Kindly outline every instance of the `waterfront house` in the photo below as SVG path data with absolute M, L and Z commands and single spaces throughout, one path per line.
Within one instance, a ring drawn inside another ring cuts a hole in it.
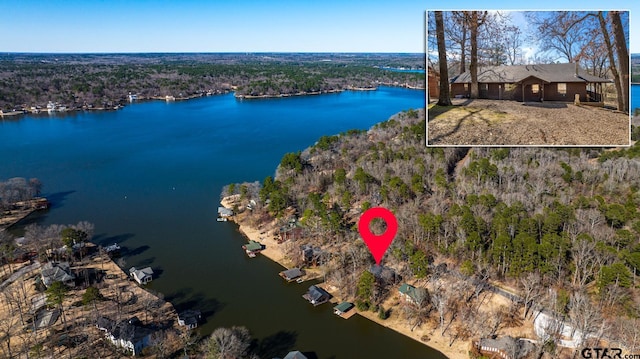
M 105 336 L 114 345 L 129 351 L 135 356 L 140 354 L 144 348 L 150 345 L 152 330 L 143 326 L 137 317 L 136 317 L 116 323 L 108 318 L 102 317 L 97 320 L 96 326 L 101 330 L 105 332 Z
M 62 262 L 58 263 L 54 262 L 48 262 L 41 268 L 41 275 L 42 283 L 48 288 L 52 283 L 57 282 L 61 282 L 65 285 L 71 287 L 75 286 L 75 275 L 71 272 L 69 262 Z
M 309 287 L 309 288 L 306 294 L 303 295 L 303 297 L 315 306 L 322 304 L 326 302 L 331 298 L 330 294 L 320 287 L 313 285 Z
M 279 275 L 288 282 L 290 282 L 295 280 L 303 276 L 305 274 L 304 273 L 301 269 L 297 268 L 293 268 L 288 270 L 280 272 Z
M 263 245 L 258 242 L 250 239 L 249 243 L 246 244 L 242 246 L 248 256 L 252 258 L 256 256 L 256 254 L 263 250 Z
M 515 100 L 525 102 L 557 101 L 572 102 L 577 97 L 582 102 L 602 102 L 603 84 L 613 82 L 610 80 L 591 75 L 580 69 L 577 63 L 564 63 L 562 64 L 544 64 L 503 66 L 487 66 L 478 68 L 478 76 L 479 98 L 503 100 Z M 467 71 L 451 79 L 451 97 L 470 97 L 471 73 Z
M 140 284 L 146 284 L 153 280 L 153 274 L 154 273 L 150 266 L 142 269 L 136 269 L 135 267 L 131 267 L 129 271 L 130 276 Z
M 400 282 L 402 278 L 396 272 L 393 268 L 387 267 L 380 265 L 374 264 L 369 268 L 369 272 L 373 274 L 376 280 L 380 283 L 386 285 L 391 284 L 389 285 L 394 285 Z
M 184 326 L 188 329 L 195 329 L 198 325 L 198 324 L 201 319 L 201 312 L 197 310 L 186 310 L 178 314 L 178 323 L 180 326 Z
M 352 309 L 354 306 L 354 304 L 349 302 L 343 302 L 333 307 L 334 313 L 335 314 L 341 316 Z
M 400 286 L 399 291 L 400 295 L 405 301 L 410 302 L 415 304 L 418 302 L 418 298 L 416 294 L 416 287 L 406 283 L 404 283 Z
M 304 264 L 309 266 L 314 265 L 316 266 L 325 263 L 329 255 L 319 247 L 315 247 L 309 244 L 301 246 L 302 257 L 302 261 Z
M 234 213 L 233 210 L 223 207 L 218 207 L 218 216 L 222 218 L 227 218 L 233 216 Z

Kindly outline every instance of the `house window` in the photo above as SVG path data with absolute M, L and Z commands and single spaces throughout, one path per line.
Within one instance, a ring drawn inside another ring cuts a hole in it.
M 464 85 L 464 90 L 467 91 L 468 91 L 468 87 L 469 85 L 470 84 L 466 83 Z
M 557 86 L 557 90 L 558 94 L 565 95 L 566 95 L 567 92 L 566 83 L 558 83 Z
M 487 91 L 488 89 L 488 85 L 487 83 L 484 83 L 480 84 L 480 89 L 484 91 Z
M 532 94 L 537 94 L 539 91 L 539 84 L 532 84 L 531 87 Z

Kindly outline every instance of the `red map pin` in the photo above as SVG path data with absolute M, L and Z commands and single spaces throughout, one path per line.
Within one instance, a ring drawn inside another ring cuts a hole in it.
M 367 210 L 360 217 L 358 224 L 359 233 L 370 250 L 377 264 L 379 265 L 383 256 L 393 240 L 397 232 L 398 226 L 397 220 L 392 212 L 385 208 L 379 207 L 375 207 Z M 381 218 L 386 222 L 387 228 L 385 232 L 380 235 L 376 235 L 370 231 L 369 226 L 370 222 L 375 218 Z

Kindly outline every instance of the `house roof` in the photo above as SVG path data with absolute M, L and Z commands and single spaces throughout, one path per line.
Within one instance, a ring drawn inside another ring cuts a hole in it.
M 320 287 L 318 287 L 314 285 L 313 285 L 308 288 L 308 293 L 310 300 L 312 300 L 317 301 L 324 298 L 329 298 L 330 294 Z
M 302 271 L 298 268 L 294 268 L 281 272 L 283 276 L 287 279 L 294 279 L 303 275 Z
M 258 242 L 251 240 L 249 243 L 244 246 L 245 250 L 250 251 L 257 251 L 262 249 L 262 245 Z
M 530 77 L 534 77 L 547 82 L 580 82 L 584 83 L 591 82 L 601 83 L 606 82 L 611 82 L 611 80 L 602 78 L 588 74 L 575 63 L 565 63 L 561 64 L 544 64 L 503 66 L 487 66 L 478 68 L 478 83 L 518 83 Z M 471 83 L 471 75 L 469 70 L 451 79 L 451 83 Z
M 299 351 L 291 351 L 293 352 L 289 352 L 284 358 L 285 359 L 306 359 L 308 358 Z
M 104 317 L 99 317 L 96 324 L 98 328 L 104 330 L 117 339 L 128 341 L 134 344 L 153 332 L 151 329 L 141 326 L 139 320 L 134 317 L 128 320 L 124 320 L 116 324 L 114 321 Z
M 186 325 L 197 324 L 199 320 L 201 317 L 201 312 L 197 310 L 193 310 L 189 309 L 191 310 L 186 310 L 178 314 L 179 320 L 183 321 Z
M 139 279 L 140 279 L 144 278 L 148 276 L 152 276 L 154 272 L 153 271 L 151 267 L 146 267 L 141 269 L 137 269 L 133 267 L 128 271 L 135 276 Z
M 53 262 L 47 262 L 42 268 L 41 272 L 42 276 L 43 284 L 48 287 L 50 285 L 54 282 L 58 281 L 63 283 L 74 280 L 75 276 L 70 272 L 70 267 L 68 262 L 55 263 Z
M 406 283 L 404 283 L 400 286 L 399 291 L 400 293 L 408 296 L 412 299 L 415 300 L 416 298 L 416 287 Z
M 352 308 L 353 308 L 354 304 L 349 302 L 343 302 L 333 308 L 336 310 L 344 313 Z

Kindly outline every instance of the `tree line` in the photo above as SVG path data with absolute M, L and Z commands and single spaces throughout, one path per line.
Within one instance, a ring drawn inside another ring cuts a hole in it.
M 389 284 L 372 284 L 366 272 L 373 262 L 355 229 L 359 214 L 374 205 L 392 209 L 399 221 L 398 233 L 383 262 L 407 279 L 425 277 L 438 284 L 434 260 L 457 263 L 451 270 L 467 280 L 455 280 L 474 294 L 473 287 L 489 279 L 513 285 L 524 294 L 524 307 L 542 303 L 578 324 L 580 311 L 585 308 L 598 313 L 590 319 L 589 326 L 599 320 L 610 330 L 611 338 L 631 348 L 639 348 L 630 329 L 638 319 L 637 290 L 640 250 L 640 195 L 637 184 L 640 178 L 640 162 L 637 157 L 638 145 L 625 150 L 605 150 L 597 148 L 538 149 L 532 148 L 430 148 L 424 146 L 424 120 L 407 111 L 364 132 L 325 138 L 303 152 L 285 154 L 275 176 L 264 179 L 259 201 L 271 200 L 266 208 L 272 216 L 286 218 L 294 210 L 305 233 L 296 242 L 322 246 L 332 255 L 324 276 L 347 297 L 358 298 L 361 308 L 377 309 L 389 292 Z M 430 298 L 428 313 L 435 313 L 443 321 L 461 312 L 450 312 L 450 298 Z M 525 309 L 525 318 L 532 313 Z M 471 278 L 483 278 L 479 283 Z
M 263 96 L 323 91 L 340 90 L 350 87 L 374 87 L 381 83 L 401 86 L 424 87 L 424 75 L 387 71 L 380 68 L 392 64 L 415 67 L 422 57 L 418 55 L 385 55 L 375 56 L 359 55 L 352 58 L 339 56 L 286 54 L 267 59 L 253 55 L 194 54 L 190 55 L 59 55 L 30 55 L 17 54 L 0 56 L 0 75 L 4 78 L 0 85 L 0 110 L 30 110 L 32 106 L 45 109 L 49 101 L 63 105 L 70 109 L 110 108 L 126 104 L 130 93 L 142 98 L 155 98 L 167 96 L 182 98 L 235 91 L 240 95 Z M 319 62 L 327 57 L 332 61 Z

